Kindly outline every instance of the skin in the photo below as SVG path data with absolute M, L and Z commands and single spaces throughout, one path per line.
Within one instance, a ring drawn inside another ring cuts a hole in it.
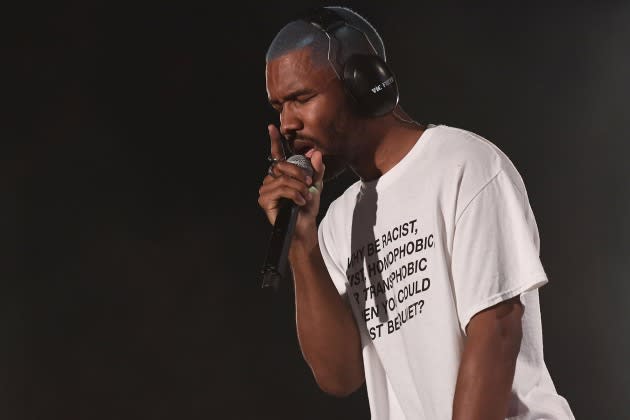
M 459 370 L 453 406 L 453 420 L 473 419 L 502 420 L 506 419 L 517 357 L 521 345 L 523 307 L 518 296 L 478 313 L 473 317 L 466 328 L 467 336 Z
M 282 134 L 293 151 L 300 153 L 313 149 L 309 154 L 314 171 L 312 179 L 295 165 L 281 161 L 273 167 L 272 174 L 265 177 L 259 191 L 259 204 L 273 226 L 278 213 L 278 201 L 282 198 L 292 199 L 300 208 L 288 257 L 295 281 L 296 323 L 299 343 L 304 357 L 321 389 L 332 395 L 345 396 L 356 390 L 365 382 L 359 332 L 349 306 L 341 297 L 330 278 L 319 250 L 316 221 L 326 172 L 349 168 L 365 181 L 376 179 L 389 170 L 406 155 L 423 132 L 424 127 L 402 121 L 391 114 L 375 118 L 366 118 L 356 115 L 342 85 L 329 66 L 315 65 L 311 60 L 309 48 L 303 48 L 289 53 L 269 62 L 266 68 L 266 83 L 269 102 L 280 113 L 280 130 L 272 124 L 268 125 L 272 157 L 284 158 L 281 143 Z M 506 301 L 479 313 L 469 321 L 453 404 L 453 419 L 505 419 L 517 355 L 520 347 L 522 306 L 517 298 Z

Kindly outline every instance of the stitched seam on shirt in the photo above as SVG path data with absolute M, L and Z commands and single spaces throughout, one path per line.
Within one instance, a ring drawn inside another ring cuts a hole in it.
M 495 180 L 500 173 L 504 171 L 502 167 L 497 173 L 488 180 L 470 200 L 466 205 L 457 219 L 455 223 L 455 227 L 457 227 L 457 225 L 462 216 L 465 214 L 471 204 L 479 195 L 491 182 Z
M 529 281 L 522 281 L 516 286 L 506 291 L 496 293 L 487 298 L 482 302 L 478 303 L 471 308 L 467 309 L 464 319 L 467 321 L 465 325 L 461 326 L 461 319 L 460 322 L 460 326 L 465 332 L 465 328 L 474 316 L 483 310 L 499 303 L 527 292 L 541 287 L 549 281 L 546 273 L 532 272 L 533 275 Z M 529 277 L 523 276 L 526 280 Z

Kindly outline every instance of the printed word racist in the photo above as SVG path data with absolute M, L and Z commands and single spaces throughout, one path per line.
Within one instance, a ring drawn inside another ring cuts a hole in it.
M 373 242 L 369 243 L 367 250 L 369 255 L 376 253 L 388 246 L 392 242 L 405 237 L 411 234 L 417 234 L 417 225 L 416 227 L 417 218 L 408 222 L 406 222 L 394 227 L 383 234 Z

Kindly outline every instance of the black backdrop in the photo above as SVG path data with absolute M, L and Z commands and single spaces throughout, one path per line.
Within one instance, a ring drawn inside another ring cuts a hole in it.
M 297 10 L 322 3 L 285 1 L 218 4 L 207 2 L 103 2 L 85 0 L 52 4 L 23 3 L 3 13 L 10 28 L 3 52 L 5 110 L 1 146 L 0 319 L 0 418 L 7 419 L 348 419 L 370 418 L 364 389 L 343 400 L 319 392 L 297 346 L 290 288 L 275 295 L 261 291 L 258 276 L 271 230 L 257 204 L 257 189 L 267 166 L 266 124 L 277 118 L 265 101 L 264 52 L 274 34 Z M 630 69 L 630 5 L 618 2 L 518 6 L 486 1 L 475 5 L 396 1 L 367 3 L 337 2 L 354 8 L 368 18 L 382 34 L 401 88 L 401 104 L 418 120 L 457 126 L 479 133 L 504 149 L 524 177 L 541 236 L 541 259 L 551 281 L 541 291 L 546 361 L 557 387 L 580 419 L 619 419 L 628 417 L 630 322 L 624 302 L 629 294 L 628 149 L 627 101 Z M 323 208 L 354 179 L 349 173 L 326 187 Z

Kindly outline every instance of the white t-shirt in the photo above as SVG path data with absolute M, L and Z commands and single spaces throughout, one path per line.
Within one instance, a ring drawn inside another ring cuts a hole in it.
M 335 286 L 350 304 L 361 334 L 367 391 L 373 420 L 451 420 L 455 386 L 465 339 L 465 328 L 472 316 L 484 309 L 518 295 L 524 305 L 523 338 L 517 361 L 508 418 L 522 420 L 574 419 L 566 400 L 557 393 L 544 361 L 540 310 L 537 288 L 548 281 L 540 260 L 538 230 L 521 177 L 508 157 L 491 142 L 471 132 L 442 125 L 430 125 L 405 157 L 379 179 L 369 182 L 358 181 L 332 202 L 318 229 L 320 249 Z

